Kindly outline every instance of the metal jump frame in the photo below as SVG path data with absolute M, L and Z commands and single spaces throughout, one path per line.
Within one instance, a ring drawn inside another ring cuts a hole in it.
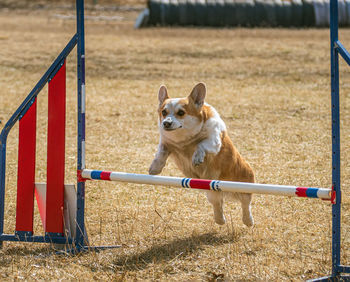
M 4 241 L 18 241 L 72 244 L 77 252 L 94 247 L 86 246 L 86 238 L 84 222 L 85 198 L 85 181 L 89 179 L 110 180 L 140 183 L 161 184 L 166 184 L 185 188 L 206 189 L 229 191 L 232 187 L 236 189 L 250 189 L 257 193 L 272 194 L 263 190 L 281 187 L 286 190 L 283 195 L 295 195 L 303 197 L 317 197 L 327 199 L 332 198 L 332 272 L 331 276 L 320 278 L 315 280 L 331 280 L 338 281 L 345 274 L 350 273 L 350 266 L 341 265 L 341 195 L 340 172 L 340 137 L 339 114 L 339 53 L 350 66 L 350 55 L 338 39 L 338 0 L 330 0 L 330 32 L 331 66 L 331 87 L 332 123 L 332 196 L 329 190 L 325 189 L 270 185 L 269 187 L 258 184 L 248 187 L 241 183 L 200 180 L 184 178 L 157 177 L 143 175 L 113 172 L 95 171 L 85 169 L 85 49 L 84 26 L 84 0 L 76 0 L 77 32 L 56 59 L 6 124 L 1 133 L 0 140 L 0 247 Z M 16 122 L 20 120 L 31 107 L 42 88 L 54 77 L 64 64 L 66 58 L 75 46 L 77 46 L 77 78 L 78 89 L 77 93 L 78 115 L 77 158 L 77 200 L 76 223 L 76 238 L 66 238 L 61 234 L 47 233 L 43 236 L 37 236 L 24 232 L 16 232 L 15 235 L 4 234 L 5 182 L 6 156 L 6 143 L 8 134 Z

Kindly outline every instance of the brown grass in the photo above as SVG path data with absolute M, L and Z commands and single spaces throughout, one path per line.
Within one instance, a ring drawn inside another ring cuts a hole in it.
M 171 96 L 186 96 L 196 82 L 204 81 L 208 89 L 208 102 L 216 107 L 227 124 L 230 136 L 241 153 L 251 164 L 260 183 L 284 184 L 323 187 L 331 187 L 331 142 L 329 56 L 329 34 L 327 29 L 233 29 L 153 28 L 138 30 L 132 28 L 135 12 L 122 13 L 124 21 L 86 21 L 87 87 L 87 168 L 146 173 L 157 147 L 157 91 L 160 84 L 167 84 Z M 251 230 L 241 223 L 241 212 L 237 203 L 227 203 L 225 209 L 228 223 L 223 227 L 213 224 L 211 207 L 202 193 L 142 185 L 96 182 L 88 182 L 86 194 L 86 223 L 91 245 L 123 244 L 121 249 L 85 253 L 75 256 L 57 256 L 46 245 L 25 243 L 5 243 L 0 253 L 0 279 L 81 280 L 166 280 L 175 281 L 198 280 L 303 280 L 330 274 L 331 232 L 331 205 L 325 201 L 256 195 L 252 206 L 256 224 Z M 57 11 L 15 11 L 2 10 L 0 14 L 0 119 L 3 125 L 73 34 L 75 22 L 54 17 Z M 349 69 L 341 62 L 341 104 L 343 207 L 342 255 L 344 264 L 350 264 L 350 207 L 349 190 L 350 98 Z M 68 58 L 68 90 L 66 183 L 75 183 L 76 165 L 76 58 L 74 54 Z M 9 136 L 8 151 L 6 206 L 6 232 L 13 233 L 16 195 L 17 127 Z M 39 96 L 37 182 L 45 182 L 47 89 Z M 179 170 L 170 161 L 162 175 L 180 176 Z M 345 46 L 350 46 L 350 30 L 341 30 L 341 38 Z M 34 220 L 36 234 L 43 234 L 38 215 Z M 66 14 L 73 15 L 74 11 L 67 10 Z
M 0 8 L 22 10 L 20 9 L 29 10 L 27 9 L 36 10 L 49 10 L 56 9 L 54 10 L 71 9 L 75 9 L 76 0 L 2 0 L 0 3 Z M 85 9 L 90 10 L 115 10 L 121 7 L 121 8 L 125 9 L 126 7 L 135 9 L 143 7 L 147 4 L 147 0 L 85 0 Z

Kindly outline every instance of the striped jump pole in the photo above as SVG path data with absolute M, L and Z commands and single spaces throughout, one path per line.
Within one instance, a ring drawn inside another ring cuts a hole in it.
M 265 194 L 283 196 L 318 198 L 325 200 L 331 200 L 332 196 L 332 190 L 324 188 L 301 187 L 295 186 L 249 183 L 225 181 L 175 177 L 150 175 L 119 172 L 114 172 L 84 169 L 81 176 L 85 179 L 100 180 L 115 181 L 141 184 L 162 185 L 183 188 L 189 188 L 194 189 L 244 193 L 261 194 Z

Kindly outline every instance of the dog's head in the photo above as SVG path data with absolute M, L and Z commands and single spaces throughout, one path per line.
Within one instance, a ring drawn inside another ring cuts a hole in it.
M 173 138 L 179 137 L 179 139 L 183 139 L 187 136 L 192 136 L 198 133 L 201 129 L 203 122 L 203 107 L 206 94 L 206 86 L 202 83 L 198 83 L 193 89 L 189 96 L 185 98 L 170 98 L 168 94 L 166 86 L 161 86 L 158 94 L 159 106 L 158 110 L 159 116 L 159 125 L 161 133 L 170 137 Z

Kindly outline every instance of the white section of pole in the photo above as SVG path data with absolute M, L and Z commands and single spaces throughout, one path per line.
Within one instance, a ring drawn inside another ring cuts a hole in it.
M 321 188 L 306 188 L 294 186 L 251 183 L 235 182 L 227 181 L 209 180 L 210 181 L 215 181 L 215 186 L 219 188 L 219 190 L 229 192 L 264 194 L 283 196 L 298 196 L 301 192 L 297 189 L 311 189 L 307 191 L 317 192 L 314 197 L 325 199 L 331 199 L 331 189 Z M 171 177 L 129 173 L 121 172 L 102 172 L 108 175 L 108 179 L 101 179 L 103 180 L 118 181 L 123 182 L 143 184 L 158 185 L 171 186 L 176 187 L 185 188 L 184 182 L 187 178 Z M 101 180 L 100 178 L 93 177 L 94 173 L 98 175 L 100 171 L 83 169 L 82 174 L 82 178 Z M 192 185 L 192 189 L 201 189 L 210 190 L 208 180 L 199 180 L 198 179 L 197 184 L 202 182 L 202 185 Z M 203 186 L 207 186 L 209 188 L 203 188 Z

